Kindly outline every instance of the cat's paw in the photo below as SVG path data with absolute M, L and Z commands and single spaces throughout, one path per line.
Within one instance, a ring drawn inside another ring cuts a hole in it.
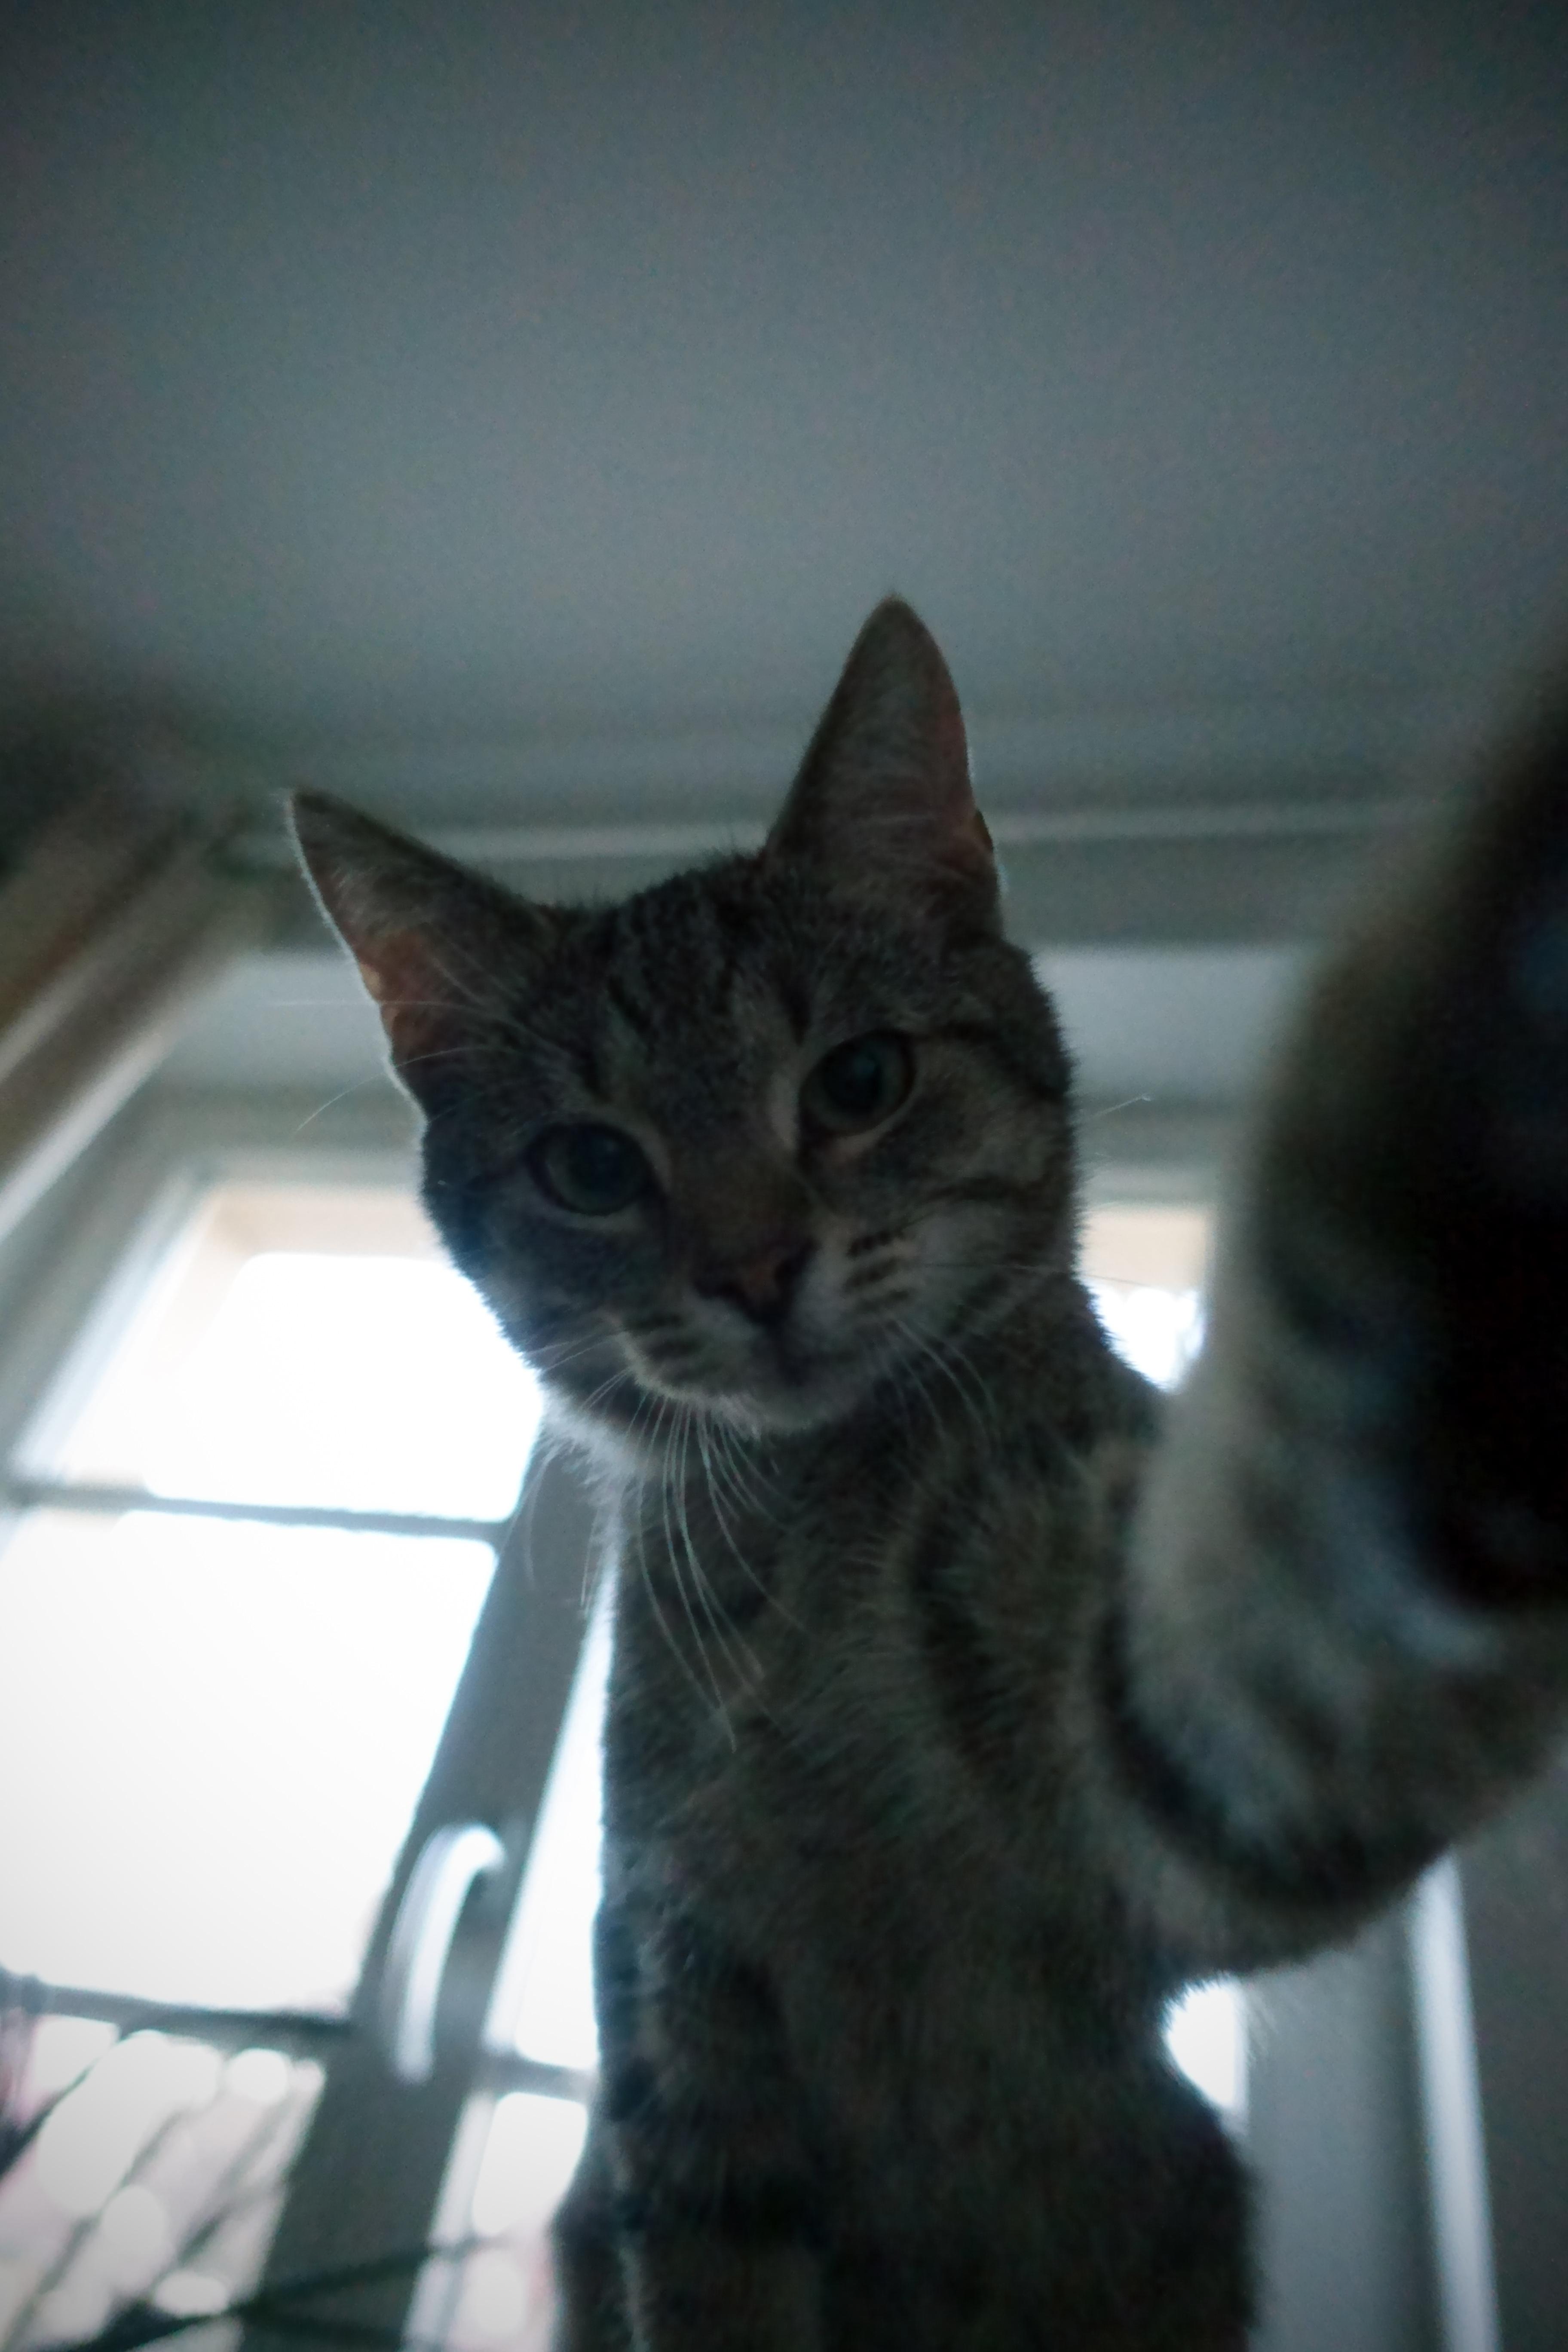
M 1568 728 L 1566 723 L 1516 798 L 1511 794 L 1498 812 L 1499 866 L 1488 902 L 1479 910 L 1495 929 L 1478 981 L 1484 1010 L 1477 1044 L 1477 1106 L 1481 1181 L 1495 1191 L 1500 1204 L 1515 1213 L 1557 1219 L 1568 1213 Z
M 1273 1183 L 1302 1226 L 1331 1226 L 1365 1275 L 1366 1295 L 1392 1300 L 1404 1328 L 1386 1349 L 1403 1386 L 1393 1419 L 1427 1550 L 1457 1590 L 1496 1605 L 1568 1601 L 1568 698 L 1505 756 L 1419 877 L 1371 919 L 1329 971 L 1284 1067 L 1266 1150 Z M 1356 1299 L 1340 1302 L 1353 1324 Z
M 1506 1599 L 1568 1598 L 1568 716 L 1542 730 L 1474 824 L 1472 875 L 1458 879 L 1473 928 L 1473 950 L 1432 1012 L 1438 1032 L 1452 1027 L 1447 1081 L 1455 1106 L 1453 1271 L 1460 1325 L 1447 1424 L 1473 1451 L 1473 1472 L 1466 1477 L 1465 1523 L 1474 1540 L 1469 1563 L 1487 1589 Z

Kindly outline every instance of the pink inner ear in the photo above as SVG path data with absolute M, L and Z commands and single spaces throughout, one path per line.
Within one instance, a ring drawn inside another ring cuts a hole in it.
M 424 934 L 415 929 L 386 933 L 359 948 L 354 959 L 365 986 L 377 1005 L 396 1062 L 400 1064 L 430 1050 L 450 1013 L 450 988 L 435 962 Z
M 939 794 L 927 802 L 926 824 L 934 856 L 955 875 L 975 879 L 994 876 L 994 850 L 985 820 L 974 800 L 970 774 L 966 733 L 958 700 L 944 677 L 931 717 L 931 776 L 937 783 Z

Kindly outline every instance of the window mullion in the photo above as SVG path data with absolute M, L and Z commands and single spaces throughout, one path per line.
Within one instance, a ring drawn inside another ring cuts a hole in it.
M 122 2034 L 149 2032 L 199 2040 L 228 2053 L 252 2047 L 273 2048 L 295 2056 L 324 2056 L 344 2041 L 352 2029 L 346 2017 L 304 2011 L 269 2011 L 213 2008 L 201 2004 L 163 2002 L 146 1998 L 82 1987 L 57 1985 L 0 1970 L 0 2009 L 39 2019 L 60 2016 L 110 2024 Z
M 247 1522 L 280 1527 L 321 1528 L 355 1532 L 478 1540 L 499 1549 L 510 1521 L 335 1507 L 309 1504 L 293 1505 L 162 1495 L 140 1486 L 16 1475 L 0 1482 L 0 1510 L 52 1509 L 117 1517 L 133 1512 Z
M 594 1533 L 594 1508 L 579 1475 L 559 1456 L 531 1468 L 522 1506 L 504 1547 L 442 1740 L 373 1936 L 352 2013 L 354 2032 L 334 2061 L 291 2179 L 287 2205 L 271 2246 L 264 2285 L 278 2286 L 363 2265 L 384 2265 L 386 2273 L 355 2294 L 352 2320 L 396 2333 L 404 2325 L 418 2267 L 389 2267 L 427 2242 L 453 2137 L 467 2098 L 487 2074 L 482 2035 L 509 1923 L 524 1873 L 585 1631 Z M 414 2086 L 395 2081 L 377 2035 L 382 1979 L 395 1922 L 412 1873 L 430 1837 L 445 1826 L 478 1821 L 500 1832 L 506 1862 L 478 1886 L 466 1907 L 445 1974 L 433 2074 Z M 261 2325 L 247 2330 L 247 2352 L 277 2352 Z M 550 2090 L 574 2096 L 584 2087 L 551 2068 Z

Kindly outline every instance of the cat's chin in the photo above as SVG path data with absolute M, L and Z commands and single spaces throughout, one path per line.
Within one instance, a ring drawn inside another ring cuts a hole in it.
M 657 1423 L 660 1406 L 668 1416 L 672 1408 L 750 1440 L 791 1436 L 840 1423 L 877 1383 L 879 1367 L 859 1360 L 833 1361 L 792 1373 L 781 1368 L 773 1376 L 751 1379 L 733 1387 L 710 1390 L 658 1388 L 647 1391 L 646 1420 Z
M 587 1402 L 560 1384 L 552 1384 L 551 1419 L 561 1433 L 605 1467 L 643 1472 L 665 1465 L 673 1434 L 683 1423 L 710 1423 L 751 1442 L 798 1434 L 838 1422 L 874 1383 L 874 1370 L 839 1365 L 808 1377 L 720 1391 L 655 1385 L 629 1374 Z
M 629 1349 L 617 1372 L 605 1379 L 600 1364 L 579 1355 L 572 1376 L 553 1378 L 541 1367 L 558 1426 L 597 1458 L 644 1469 L 662 1466 L 680 1428 L 706 1424 L 753 1442 L 800 1435 L 842 1423 L 899 1370 L 905 1349 L 863 1333 L 858 1341 L 833 1347 L 804 1342 L 759 1344 L 725 1373 L 710 1364 L 706 1376 L 681 1381 L 659 1378 L 652 1367 Z
M 724 1386 L 679 1388 L 647 1381 L 640 1382 L 652 1412 L 660 1404 L 686 1409 L 745 1438 L 787 1437 L 843 1423 L 868 1400 L 900 1380 L 910 1360 L 909 1343 L 864 1335 L 860 1342 L 837 1350 L 759 1350 L 742 1377 Z
M 868 1385 L 864 1379 L 842 1379 L 805 1384 L 797 1390 L 721 1398 L 708 1401 L 706 1410 L 711 1418 L 746 1436 L 758 1437 L 800 1433 L 841 1420 Z

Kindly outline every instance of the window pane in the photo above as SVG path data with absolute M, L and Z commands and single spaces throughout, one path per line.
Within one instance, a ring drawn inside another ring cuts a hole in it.
M 611 1593 L 605 1589 L 595 1606 L 547 1787 L 522 1890 L 498 1977 L 488 2040 L 548 2063 L 589 2071 L 598 2063 L 592 1985 L 592 1928 L 600 1896 L 601 1794 L 601 1739 L 611 1642 Z
M 272 2232 L 287 2172 L 320 2091 L 322 2073 L 314 2062 L 257 2047 L 228 2053 L 198 2041 L 141 2031 L 116 2042 L 112 2029 L 73 2018 L 49 2017 L 32 2023 L 26 2060 L 5 2119 L 16 2130 L 41 2117 L 37 2136 L 0 2179 L 0 2343 L 21 2347 L 90 2338 L 128 2302 L 143 2302 L 172 2316 L 212 2311 L 253 2286 Z
M 454 2237 L 459 2242 L 483 2240 L 457 2264 L 432 2265 L 416 2319 L 428 2315 L 446 2352 L 548 2352 L 555 2307 L 548 2226 L 573 2175 L 584 2141 L 587 2116 L 577 2103 L 521 2092 L 475 2104 L 474 2117 L 484 2129 L 477 2171 Z
M 5 1705 L 0 1710 L 0 1866 L 5 1965 L 59 1982 L 219 2006 L 342 2005 L 353 1989 L 367 1934 L 438 1739 L 494 1562 L 486 1544 L 134 1515 L 114 1521 L 55 1511 L 32 1514 L 0 1557 L 0 1622 L 5 1628 Z
M 1201 1344 L 1203 1321 L 1199 1293 L 1143 1285 L 1130 1286 L 1090 1280 L 1088 1286 L 1102 1326 L 1116 1349 L 1139 1371 L 1162 1388 L 1178 1385 Z
M 209 1193 L 163 1260 L 99 1364 L 47 1417 L 27 1449 L 29 1461 L 55 1476 L 148 1486 L 155 1494 L 500 1519 L 513 1506 L 540 1413 L 538 1388 L 470 1285 L 438 1256 L 429 1226 L 408 1196 L 371 1188 L 233 1185 Z
M 1146 1377 L 1167 1388 L 1178 1384 L 1203 1342 L 1203 1298 L 1212 1237 L 1210 1212 L 1198 1207 L 1131 1203 L 1092 1209 L 1084 1221 L 1080 1254 L 1082 1272 L 1111 1343 Z M 1164 2028 L 1165 2044 L 1175 2065 L 1237 2126 L 1244 2121 L 1246 2093 L 1246 2014 L 1243 1990 L 1230 1979 L 1197 1985 L 1168 2009 Z
M 1206 1273 L 1211 1221 L 1207 1211 L 1194 1208 L 1131 1204 L 1093 1209 L 1084 1221 L 1080 1255 L 1083 1275 L 1106 1332 L 1118 1350 L 1145 1376 L 1164 1388 L 1177 1385 L 1197 1351 L 1203 1334 L 1202 1290 Z
M 1247 2097 L 1246 1995 L 1235 1979 L 1222 1979 L 1195 1986 L 1169 2008 L 1163 2031 L 1170 2056 L 1194 2084 L 1237 2126 L 1245 2123 Z

